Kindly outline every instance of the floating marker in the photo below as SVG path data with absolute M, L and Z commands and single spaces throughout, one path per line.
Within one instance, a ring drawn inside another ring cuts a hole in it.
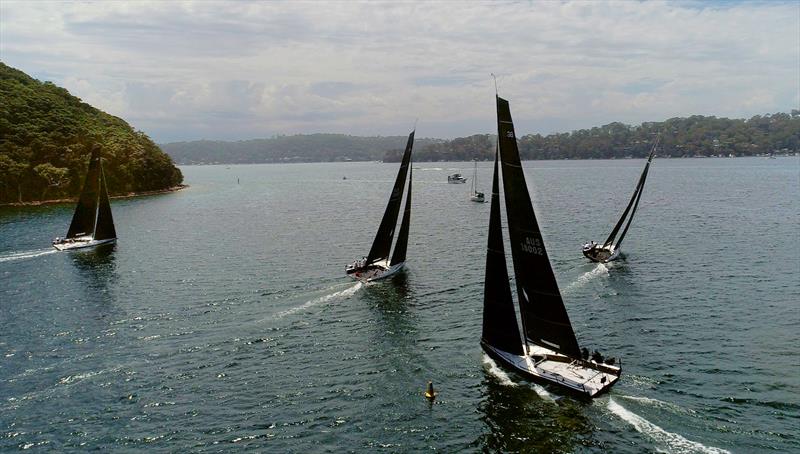
M 428 400 L 433 401 L 436 397 L 438 393 L 436 392 L 435 391 L 433 386 L 432 381 L 428 381 L 427 389 L 425 393 L 425 396 Z

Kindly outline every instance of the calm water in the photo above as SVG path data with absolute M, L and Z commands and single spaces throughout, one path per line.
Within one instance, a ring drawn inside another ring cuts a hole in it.
M 799 452 L 800 424 L 800 163 L 797 158 L 657 159 L 652 166 L 637 218 L 626 240 L 627 260 L 606 266 L 587 263 L 579 251 L 583 241 L 604 239 L 630 195 L 643 165 L 641 160 L 524 163 L 534 203 L 579 342 L 623 359 L 624 375 L 609 395 L 585 404 L 501 371 L 484 356 L 479 346 L 484 258 L 489 206 L 468 202 L 469 185 L 446 185 L 446 175 L 457 170 L 472 176 L 468 163 L 415 163 L 414 202 L 408 272 L 389 282 L 364 287 L 344 277 L 343 265 L 368 252 L 398 165 L 369 163 L 182 167 L 190 188 L 177 193 L 112 202 L 120 242 L 111 249 L 80 253 L 54 253 L 47 247 L 52 237 L 64 234 L 72 214 L 71 205 L 0 210 L 0 449 L 133 451 L 142 449 L 207 451 L 330 452 L 514 451 L 539 452 Z M 441 393 L 432 406 L 421 395 L 429 378 Z M 479 187 L 490 189 L 491 163 L 480 163 Z

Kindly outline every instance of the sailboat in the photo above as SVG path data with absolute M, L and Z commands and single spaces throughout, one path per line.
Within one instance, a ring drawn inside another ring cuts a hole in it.
M 482 349 L 503 367 L 542 383 L 556 385 L 579 396 L 592 398 L 608 390 L 620 377 L 622 367 L 613 365 L 613 359 L 604 361 L 597 351 L 590 359 L 587 348 L 580 348 L 564 305 L 534 212 L 521 164 L 508 102 L 498 96 L 497 105 L 499 142 L 494 165 L 484 288 L 483 323 L 481 341 Z M 501 224 L 498 160 L 502 167 L 503 190 L 522 330 L 518 326 L 506 262 Z
M 653 159 L 660 137 L 657 137 L 651 150 L 644 168 L 634 192 L 625 210 L 610 234 L 606 240 L 602 245 L 592 241 L 583 245 L 582 252 L 590 261 L 605 263 L 615 260 L 621 255 L 621 244 L 631 224 L 639 202 L 652 159 Z M 616 238 L 619 231 L 626 219 L 628 220 L 619 238 Z
M 391 195 L 373 243 L 368 255 L 360 260 L 355 261 L 346 267 L 346 274 L 363 282 L 369 282 L 387 278 L 399 272 L 405 265 L 411 214 L 412 175 L 411 159 L 415 130 L 409 135 L 406 147 Z M 408 177 L 408 187 L 402 221 L 396 242 L 390 258 L 390 252 L 404 191 L 406 179 Z
M 91 247 L 103 244 L 116 242 L 116 234 L 107 189 L 106 182 L 100 156 L 100 147 L 96 145 L 92 150 L 88 170 L 81 194 L 66 237 L 62 239 L 58 237 L 53 241 L 53 246 L 60 251 Z
M 474 163 L 474 170 L 472 182 L 470 200 L 474 202 L 483 203 L 485 202 L 485 197 L 483 192 L 477 191 L 477 160 Z

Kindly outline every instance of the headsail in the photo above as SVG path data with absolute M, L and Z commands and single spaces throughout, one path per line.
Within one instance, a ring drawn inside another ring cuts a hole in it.
M 580 350 L 552 270 L 531 202 L 521 164 L 508 102 L 497 96 L 498 124 L 498 141 L 501 161 L 503 166 L 502 173 L 510 240 L 523 326 L 527 339 L 534 343 L 557 351 L 572 357 L 580 357 Z
M 80 197 L 69 228 L 66 238 L 73 238 L 86 235 L 92 235 L 94 232 L 98 202 L 98 192 L 100 165 L 100 149 L 96 144 L 92 150 L 88 169 Z
M 408 173 L 410 158 L 415 133 L 413 130 L 409 137 L 398 174 L 388 203 L 382 220 L 367 258 L 367 264 L 373 263 L 377 261 L 388 259 L 390 251 L 404 190 L 405 181 Z
M 507 352 L 519 355 L 524 354 L 522 347 L 522 341 L 517 323 L 505 257 L 501 225 L 498 172 L 498 156 L 496 152 L 492 190 L 489 231 L 487 248 L 484 290 L 482 341 Z
M 620 228 L 627 218 L 628 220 L 627 224 L 615 247 L 618 248 L 628 229 L 632 221 L 644 185 L 649 168 L 651 162 L 660 138 L 658 136 L 649 155 L 647 162 L 638 182 L 634 192 L 625 210 L 612 231 L 602 246 L 606 247 L 612 245 Z M 630 212 L 630 216 L 628 216 L 629 210 Z
M 94 240 L 102 240 L 116 238 L 116 234 L 108 194 L 102 163 L 100 163 L 100 175 L 99 196 L 99 200 L 96 225 L 94 233 Z
M 409 178 L 405 206 L 400 229 L 396 243 L 392 255 L 390 266 L 405 262 L 407 249 L 410 225 L 411 211 L 412 187 L 413 173 L 413 169 L 411 166 L 411 160 L 409 160 Z

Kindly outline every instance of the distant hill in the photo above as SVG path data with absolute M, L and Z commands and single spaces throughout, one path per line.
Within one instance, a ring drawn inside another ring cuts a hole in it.
M 361 137 L 338 134 L 311 134 L 307 135 L 277 136 L 272 138 L 231 142 L 221 141 L 200 141 L 165 143 L 160 146 L 179 164 L 212 164 L 216 163 L 233 164 L 258 163 L 299 162 L 364 161 L 381 160 L 386 152 L 392 150 L 404 150 L 408 136 L 370 137 Z M 416 138 L 415 149 L 443 141 L 436 139 L 424 139 Z
M 86 104 L 66 90 L 51 83 L 35 80 L 23 72 L 0 63 L 0 203 L 28 202 L 76 197 L 79 193 L 87 167 L 89 154 L 93 144 L 100 143 L 109 192 L 113 195 L 161 190 L 179 185 L 184 178 L 170 158 L 143 132 L 137 131 L 124 121 Z
M 674 157 L 695 156 L 741 156 L 800 151 L 800 111 L 794 110 L 791 114 L 779 113 L 756 116 L 746 120 L 698 116 L 671 119 L 661 122 L 649 122 L 634 126 L 617 123 L 565 133 L 547 135 L 531 134 L 520 137 L 518 142 L 522 159 L 603 159 L 647 156 L 656 133 L 661 133 L 662 139 L 657 155 Z M 361 137 L 336 134 L 312 134 L 288 136 L 234 142 L 218 141 L 201 141 L 168 143 L 160 146 L 179 164 L 232 164 L 288 162 L 313 162 L 382 160 L 386 162 L 399 162 L 406 140 L 406 136 L 378 137 Z M 488 160 L 493 159 L 496 137 L 490 134 L 479 134 L 450 140 L 432 139 L 416 139 L 413 158 L 417 162 L 428 161 L 451 161 Z
M 613 123 L 600 127 L 544 136 L 538 134 L 519 137 L 518 144 L 522 159 L 601 159 L 635 157 L 645 157 L 650 150 L 654 136 L 660 132 L 662 139 L 658 151 L 659 156 L 683 157 L 704 156 L 749 156 L 773 153 L 800 152 L 800 111 L 794 109 L 791 114 L 779 113 L 753 117 L 748 120 L 698 116 L 684 118 L 674 118 L 661 122 L 650 122 L 635 126 Z M 483 134 L 445 141 L 418 148 L 414 154 L 414 161 L 437 161 L 488 160 L 493 159 L 496 139 L 494 135 Z M 398 162 L 402 152 L 392 150 L 386 153 L 382 159 L 387 162 Z

